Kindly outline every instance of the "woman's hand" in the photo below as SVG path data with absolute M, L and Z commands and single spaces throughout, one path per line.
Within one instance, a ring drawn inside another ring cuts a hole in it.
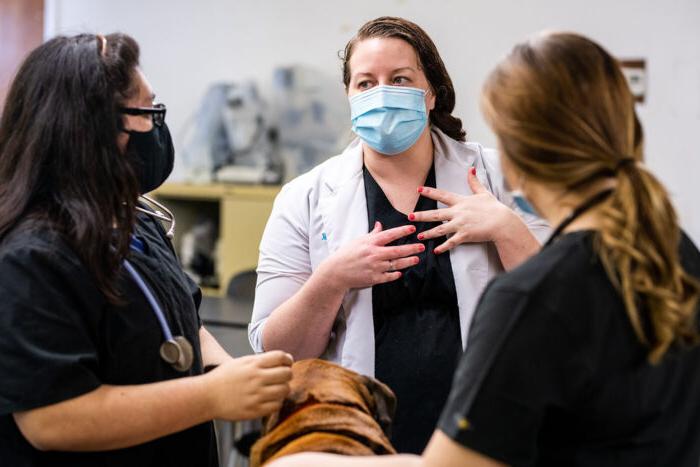
M 503 204 L 480 183 L 475 174 L 475 168 L 471 168 L 468 173 L 468 183 L 473 192 L 473 195 L 465 196 L 429 187 L 419 187 L 418 190 L 422 196 L 441 202 L 448 207 L 440 209 L 410 213 L 409 220 L 424 222 L 444 222 L 440 225 L 419 234 L 417 239 L 422 240 L 451 235 L 445 242 L 435 248 L 434 253 L 439 254 L 449 250 L 462 243 L 497 242 L 501 235 L 510 228 L 513 222 L 522 222 L 512 210 Z
M 257 418 L 268 414 L 280 408 L 284 399 L 289 391 L 289 382 L 292 377 L 291 366 L 293 362 L 291 355 L 281 351 L 273 351 L 261 354 L 232 359 L 224 362 L 205 375 L 211 388 L 211 396 L 215 418 L 228 420 L 240 420 Z
M 85 394 L 53 404 L 12 414 L 22 434 L 36 449 L 57 451 L 99 451 L 120 449 L 145 443 L 186 429 L 213 419 L 237 420 L 254 418 L 268 414 L 280 407 L 289 390 L 292 359 L 287 353 L 276 351 L 259 355 L 227 360 L 210 372 L 199 376 L 178 378 L 146 384 L 113 386 L 105 384 Z
M 325 273 L 335 286 L 343 289 L 364 288 L 378 284 L 398 280 L 401 276 L 401 270 L 418 264 L 419 258 L 415 255 L 425 250 L 425 246 L 420 243 L 416 243 L 397 246 L 385 246 L 398 239 L 414 233 L 416 229 L 413 225 L 402 226 L 383 231 L 380 223 L 376 222 L 372 231 L 343 246 L 330 257 L 323 265 L 326 269 Z

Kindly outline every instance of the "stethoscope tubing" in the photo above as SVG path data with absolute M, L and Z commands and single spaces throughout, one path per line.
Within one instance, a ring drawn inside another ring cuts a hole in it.
M 142 292 L 146 298 L 159 323 L 163 333 L 165 340 L 172 340 L 173 336 L 162 310 L 151 290 L 140 275 L 128 260 L 124 259 L 122 264 Z
M 174 336 L 163 311 L 153 292 L 134 266 L 124 257 L 122 263 L 124 268 L 144 295 L 158 321 L 164 338 L 159 351 L 161 358 L 171 365 L 177 371 L 189 371 L 193 366 L 194 353 L 191 343 L 182 335 Z M 141 197 L 170 214 L 170 220 L 160 211 L 156 210 L 152 211 L 137 206 L 139 211 L 155 218 L 171 222 L 171 227 L 166 235 L 169 239 L 173 237 L 175 224 L 174 216 L 163 205 L 145 197 Z M 141 242 L 133 235 L 130 247 L 133 252 L 143 252 L 143 248 L 138 246 Z

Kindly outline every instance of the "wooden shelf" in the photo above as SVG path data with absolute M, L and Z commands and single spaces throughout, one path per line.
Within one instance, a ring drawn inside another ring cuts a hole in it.
M 230 280 L 239 273 L 256 269 L 258 254 L 258 246 L 274 200 L 281 187 L 276 185 L 206 184 L 169 183 L 162 186 L 152 194 L 175 214 L 177 225 L 174 241 L 176 252 L 180 251 L 182 233 L 188 231 L 203 215 L 215 217 L 219 228 L 218 236 L 219 242 L 216 261 L 217 276 L 220 286 L 216 288 L 202 288 L 204 295 L 224 297 Z
M 157 197 L 180 199 L 207 200 L 218 200 L 227 196 L 232 196 L 253 197 L 257 199 L 267 199 L 274 200 L 274 198 L 280 190 L 280 186 L 276 185 L 241 185 L 217 183 L 213 184 L 168 183 L 162 186 L 151 194 Z

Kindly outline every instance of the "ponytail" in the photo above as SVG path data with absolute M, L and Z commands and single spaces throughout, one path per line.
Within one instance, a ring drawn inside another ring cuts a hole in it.
M 602 225 L 596 236 L 596 249 L 609 277 L 622 296 L 628 316 L 637 337 L 650 348 L 649 359 L 650 363 L 657 363 L 673 344 L 690 345 L 698 342 L 696 315 L 700 283 L 682 268 L 678 253 L 681 234 L 676 213 L 664 188 L 654 176 L 639 164 L 623 164 L 616 173 L 617 186 L 612 195 L 601 211 Z

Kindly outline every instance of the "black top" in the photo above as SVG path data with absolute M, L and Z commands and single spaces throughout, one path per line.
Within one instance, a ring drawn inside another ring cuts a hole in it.
M 426 250 L 419 255 L 419 264 L 404 270 L 400 280 L 373 286 L 372 291 L 373 313 L 375 336 L 375 377 L 390 387 L 397 395 L 397 409 L 392 429 L 391 440 L 398 452 L 419 453 L 423 451 L 434 429 L 449 392 L 453 375 L 462 350 L 457 299 L 449 254 L 435 255 L 432 250 L 447 239 L 443 237 L 425 241 Z M 409 224 L 406 215 L 394 209 L 377 183 L 365 167 L 364 176 L 369 222 L 371 227 L 379 220 L 385 230 Z M 436 227 L 439 223 L 415 222 L 416 233 L 398 240 L 390 245 L 399 245 L 418 242 L 416 234 Z M 437 209 L 436 201 L 421 196 L 414 211 Z M 435 173 L 432 167 L 424 186 L 435 187 Z
M 655 367 L 647 362 L 648 350 L 636 337 L 621 299 L 594 253 L 592 231 L 583 231 L 563 236 L 520 267 L 491 281 L 477 308 L 469 336 L 469 345 L 460 363 L 449 400 L 440 420 L 439 429 L 463 445 L 512 466 L 654 466 L 697 467 L 700 456 L 700 346 L 689 350 L 674 349 Z M 700 277 L 700 252 L 685 235 L 680 246 L 681 263 L 692 276 Z
M 192 466 L 213 467 L 218 465 L 213 425 L 209 422 L 160 439 L 130 448 L 96 453 L 37 452 L 23 437 L 15 424 L 12 413 L 49 405 L 88 393 L 103 384 L 118 385 L 144 384 L 203 373 L 198 334 L 200 324 L 197 311 L 201 298 L 200 290 L 182 271 L 161 226 L 149 217 L 140 215 L 135 233 L 144 245 L 144 253 L 131 253 L 129 259 L 149 286 L 160 303 L 173 334 L 184 335 L 193 345 L 196 354 L 193 367 L 187 374 L 176 371 L 159 357 L 159 347 L 163 340 L 162 330 L 144 295 L 124 270 L 119 285 L 125 296 L 124 306 L 115 306 L 108 303 L 75 253 L 59 235 L 45 227 L 26 224 L 16 229 L 0 244 L 0 369 L 0 464 L 16 467 L 35 466 Z

